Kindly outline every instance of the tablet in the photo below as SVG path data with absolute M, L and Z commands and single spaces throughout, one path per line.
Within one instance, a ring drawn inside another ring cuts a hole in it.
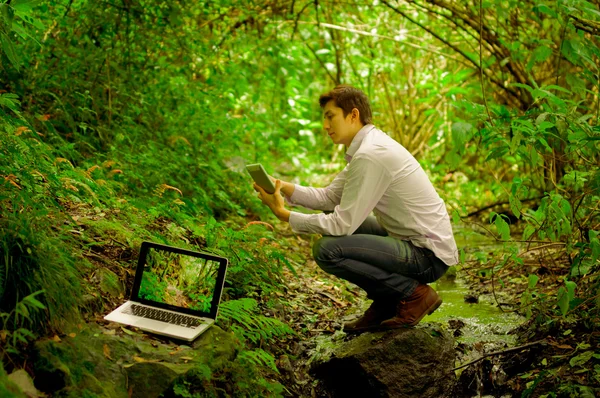
M 266 191 L 267 193 L 272 194 L 275 192 L 275 186 L 272 180 L 271 180 L 261 164 L 251 164 L 246 166 L 246 168 L 253 179 L 256 183 L 258 185 Z

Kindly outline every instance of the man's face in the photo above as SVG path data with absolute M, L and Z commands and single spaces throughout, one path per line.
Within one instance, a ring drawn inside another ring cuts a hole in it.
M 337 107 L 334 100 L 330 100 L 323 109 L 324 118 L 323 127 L 327 132 L 329 136 L 335 144 L 342 144 L 349 146 L 352 140 L 360 128 L 361 127 L 357 113 L 350 112 L 346 117 L 344 117 L 342 108 Z

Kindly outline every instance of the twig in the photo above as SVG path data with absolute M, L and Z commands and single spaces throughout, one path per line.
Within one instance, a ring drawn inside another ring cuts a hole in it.
M 510 204 L 510 201 L 501 201 L 503 202 L 498 202 L 491 204 L 467 214 L 465 217 L 471 217 L 484 211 L 501 205 Z M 546 196 L 539 196 L 535 197 L 521 200 L 521 203 L 523 203 L 540 199 L 544 198 Z
M 321 65 L 330 78 L 333 83 L 337 84 L 336 78 L 332 75 L 326 66 L 316 53 L 316 52 L 310 45 L 306 40 L 305 43 L 305 44 L 312 53 L 317 60 Z
M 546 339 L 542 339 L 537 341 L 525 344 L 520 346 L 507 349 L 493 352 L 489 353 L 483 355 L 479 358 L 457 367 L 453 368 L 452 371 L 455 371 L 464 367 L 471 365 L 480 361 L 488 357 L 498 355 L 502 355 L 513 352 L 520 351 L 535 345 L 542 344 L 547 344 Z
M 483 69 L 483 58 L 482 54 L 483 50 L 483 35 L 482 30 L 483 25 L 482 0 L 479 0 L 479 61 L 480 67 L 479 65 L 481 87 L 482 91 L 482 96 L 489 121 L 492 127 L 494 127 L 494 123 L 488 106 L 485 89 Z
M 263 225 L 273 231 L 274 229 L 273 225 L 270 224 L 265 222 L 259 221 L 252 221 L 248 223 L 241 229 L 243 230 L 247 228 L 248 226 L 253 225 Z

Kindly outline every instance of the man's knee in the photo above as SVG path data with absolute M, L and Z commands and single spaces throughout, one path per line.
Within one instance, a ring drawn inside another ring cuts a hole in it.
M 314 244 L 312 249 L 313 253 L 313 257 L 316 263 L 323 269 L 327 271 L 326 268 L 330 268 L 336 261 L 337 257 L 334 242 L 336 238 L 328 237 L 322 237 Z

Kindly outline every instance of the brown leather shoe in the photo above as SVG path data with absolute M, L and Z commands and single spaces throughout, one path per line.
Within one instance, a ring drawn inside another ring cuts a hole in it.
M 433 313 L 442 303 L 441 298 L 429 285 L 419 284 L 413 294 L 398 303 L 396 309 L 396 316 L 390 319 L 383 321 L 380 325 L 382 329 L 392 329 L 413 326 L 417 325 L 425 315 Z
M 376 329 L 380 327 L 381 322 L 389 318 L 394 315 L 396 306 L 396 301 L 391 302 L 374 301 L 362 316 L 355 320 L 344 324 L 343 330 L 346 332 L 357 332 Z

